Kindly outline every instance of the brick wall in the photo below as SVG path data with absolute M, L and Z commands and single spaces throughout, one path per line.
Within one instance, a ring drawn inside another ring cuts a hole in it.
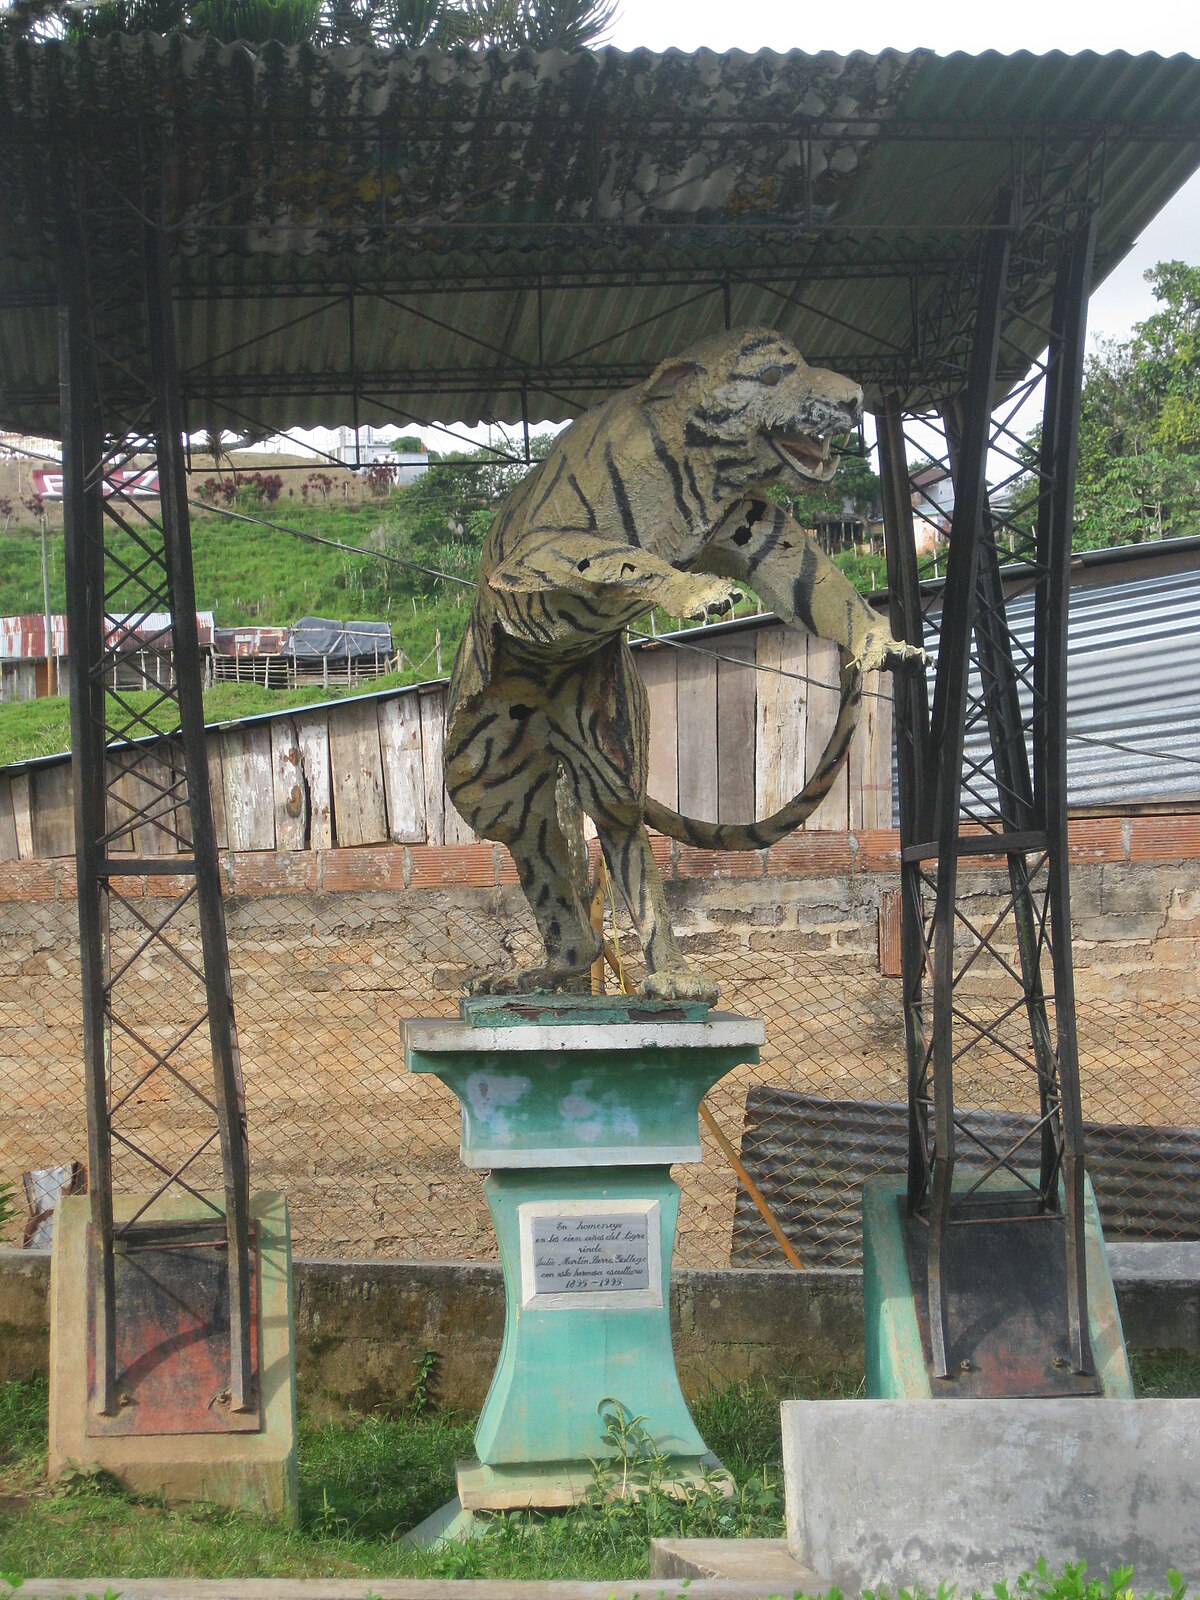
M 451 1015 L 466 972 L 533 953 L 530 923 L 506 852 L 489 844 L 235 853 L 224 857 L 231 963 L 246 1084 L 255 1182 L 290 1194 L 298 1251 L 336 1255 L 477 1258 L 494 1248 L 478 1185 L 457 1163 L 457 1106 L 441 1086 L 403 1073 L 396 1026 L 403 1016 Z M 886 831 L 799 834 L 766 852 L 722 856 L 654 840 L 677 930 L 689 957 L 718 976 L 726 1008 L 766 1017 L 769 1041 L 760 1067 L 741 1069 L 713 1092 L 711 1109 L 736 1147 L 749 1082 L 781 1083 L 835 1099 L 903 1100 L 904 1050 L 897 981 L 877 969 L 876 922 L 881 895 L 897 886 L 898 838 Z M 1085 1113 L 1096 1120 L 1200 1124 L 1200 1010 L 1194 976 L 1200 921 L 1200 816 L 1080 819 L 1070 832 Z M 80 1072 L 78 958 L 71 860 L 0 863 L 0 1177 L 86 1154 Z M 735 1182 L 715 1145 L 706 1145 L 705 1165 L 676 1172 L 685 1190 L 679 1257 L 684 1264 L 714 1266 L 728 1262 Z M 145 1101 L 138 1136 L 150 1152 L 168 1158 L 180 1134 L 203 1115 L 165 1081 Z M 136 974 L 147 1037 L 169 1039 L 179 974 L 159 955 Z M 973 857 L 962 882 L 979 919 L 994 915 L 1007 893 L 999 863 Z M 978 1103 L 1008 1107 L 1020 1087 L 1000 1072 L 969 1085 Z M 125 884 L 134 906 L 150 913 L 170 881 L 152 876 Z M 136 938 L 136 917 L 118 909 L 113 918 L 114 949 Z M 123 1188 L 141 1186 L 135 1162 L 121 1158 L 116 1177 Z

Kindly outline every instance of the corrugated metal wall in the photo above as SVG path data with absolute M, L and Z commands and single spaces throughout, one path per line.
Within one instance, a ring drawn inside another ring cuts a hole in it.
M 1070 599 L 1068 658 L 1068 788 L 1071 805 L 1085 807 L 1186 801 L 1200 798 L 1200 565 L 1190 571 L 1072 587 Z M 1016 653 L 1033 650 L 1033 594 L 1019 593 L 1009 600 L 1008 613 Z M 982 727 L 969 732 L 966 748 L 969 760 L 982 759 L 987 745 Z M 931 693 L 936 656 L 936 639 L 929 644 Z M 979 693 L 979 676 L 972 674 L 971 693 Z M 1027 716 L 1031 697 L 1022 693 L 1022 708 Z M 976 788 L 990 798 L 990 787 L 980 781 Z

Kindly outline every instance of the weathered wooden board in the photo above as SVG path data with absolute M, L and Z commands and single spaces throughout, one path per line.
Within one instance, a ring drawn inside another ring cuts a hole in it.
M 445 827 L 446 808 L 444 778 L 444 737 L 445 691 L 440 689 L 419 695 L 422 744 L 422 769 L 427 843 L 444 844 L 446 836 Z
M 716 821 L 718 816 L 717 749 L 717 661 L 711 653 L 680 649 L 677 653 L 676 703 L 678 724 L 677 761 L 678 808 L 682 814 L 706 821 Z
M 182 779 L 179 792 L 182 802 L 172 822 L 179 838 L 166 846 L 169 852 L 173 847 L 178 853 L 191 854 L 193 847 L 193 837 L 191 803 L 192 786 L 188 784 L 181 741 L 174 741 L 160 745 L 160 752 L 165 760 L 170 760 L 175 779 Z M 213 806 L 212 781 L 207 755 L 200 772 L 195 775 L 196 804 Z
M 634 658 L 647 691 L 650 713 L 648 788 L 650 795 L 665 806 L 677 809 L 679 800 L 678 777 L 677 662 L 682 653 L 667 645 L 653 649 L 639 649 Z
M 420 696 L 411 692 L 378 704 L 378 720 L 389 834 L 392 840 L 402 843 L 423 843 L 426 837 L 425 798 L 422 753 Z
M 276 850 L 303 850 L 308 841 L 308 794 L 303 772 L 298 736 L 291 718 L 276 718 L 271 725 Z
M 177 853 L 183 832 L 177 800 L 187 792 L 182 785 L 178 791 L 172 791 L 177 774 L 171 762 L 169 747 L 164 744 L 147 748 L 140 753 L 131 780 L 140 795 L 137 804 L 150 807 L 151 820 L 142 822 L 134 831 L 134 851 L 135 855 L 156 856 Z
M 19 854 L 11 791 L 11 779 L 7 777 L 0 777 L 0 861 L 17 860 Z
M 329 729 L 327 713 L 314 712 L 294 718 L 303 773 L 308 793 L 309 817 L 309 847 L 315 850 L 331 849 L 334 841 Z
M 727 636 L 717 644 L 721 658 L 717 664 L 717 740 L 715 752 L 718 816 L 720 822 L 748 823 L 755 817 L 756 707 L 758 675 L 755 670 L 756 634 Z
M 269 850 L 275 848 L 275 823 L 270 729 L 264 723 L 227 730 L 223 735 L 222 770 L 228 842 L 230 850 Z
M 63 762 L 56 765 L 35 769 L 31 772 L 31 817 L 33 850 L 38 857 L 64 857 L 74 855 L 74 839 L 73 787 L 71 762 Z
M 871 674 L 866 683 L 860 724 L 851 748 L 849 767 L 850 826 L 851 830 L 891 827 L 892 774 L 892 707 L 890 674 Z
M 758 669 L 756 717 L 755 812 L 760 819 L 766 818 L 790 800 L 803 787 L 805 779 L 805 732 L 807 723 L 809 643 L 808 636 L 780 627 L 760 629 L 756 641 L 756 664 Z
M 12 775 L 10 790 L 18 854 L 21 859 L 33 858 L 34 853 L 31 804 L 31 791 L 30 774 L 25 772 Z
M 339 846 L 355 846 L 383 842 L 387 837 L 387 823 L 378 722 L 374 701 L 346 701 L 330 719 L 330 752 L 335 830 Z
M 810 683 L 805 743 L 807 771 L 812 773 L 820 759 L 836 720 L 839 698 L 840 657 L 837 647 L 829 641 L 812 638 L 809 642 L 809 674 L 814 681 Z M 845 830 L 849 825 L 849 777 L 844 764 L 827 796 L 805 823 L 806 828 Z
M 444 800 L 444 836 L 446 845 L 476 843 L 479 838 L 460 815 L 447 794 Z
M 227 850 L 229 845 L 224 793 L 222 739 L 218 732 L 207 735 L 206 743 L 209 790 L 216 846 L 220 850 Z

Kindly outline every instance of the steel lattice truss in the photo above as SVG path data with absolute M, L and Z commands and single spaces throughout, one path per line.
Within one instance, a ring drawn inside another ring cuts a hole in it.
M 1070 215 L 1047 219 L 1044 248 L 1056 262 L 1056 291 L 1047 331 L 1048 356 L 1023 387 L 993 411 L 1002 307 L 1026 266 L 1003 229 L 982 247 L 978 312 L 964 387 L 942 410 L 943 453 L 926 446 L 926 462 L 953 478 L 954 504 L 945 587 L 923 596 L 915 556 L 912 507 L 924 497 L 910 477 L 903 420 L 895 410 L 880 421 L 894 629 L 937 652 L 932 708 L 924 680 L 899 685 L 897 699 L 901 786 L 904 997 L 909 1064 L 910 1130 L 909 1209 L 928 1223 L 928 1317 L 932 1369 L 939 1378 L 952 1378 L 949 1323 L 956 1285 L 948 1269 L 950 1230 L 981 1223 L 1063 1224 L 1068 1352 L 1055 1362 L 1078 1376 L 1091 1374 L 1084 1247 L 1084 1168 L 1070 942 L 1065 757 L 1065 622 L 1085 305 L 1094 246 L 1097 198 L 1084 187 Z M 1022 1079 L 1037 1122 L 1006 1148 L 984 1139 L 956 1095 L 956 1076 L 987 1104 L 987 1074 L 1000 1068 Z M 1002 862 L 1008 886 L 980 915 L 965 896 L 957 871 L 965 855 Z M 1035 636 L 1032 654 L 1016 641 L 1008 624 L 1001 560 L 1020 563 L 1022 591 L 1033 595 Z M 1028 462 L 1017 454 L 1009 419 L 1030 388 L 1045 381 L 1040 456 Z
M 127 1400 L 119 1383 L 115 1275 L 117 1256 L 170 1247 L 227 1250 L 231 1369 L 221 1402 L 233 1414 L 255 1410 L 250 1327 L 247 1141 L 216 850 L 209 798 L 168 265 L 163 235 L 138 204 L 86 179 L 80 162 L 80 184 L 63 219 L 61 262 L 62 379 L 69 608 L 72 649 L 72 735 L 77 764 L 76 825 L 92 1207 L 89 1265 L 94 1322 L 91 1416 L 112 1417 Z M 181 1117 L 169 1150 L 152 1150 L 129 1135 L 131 1117 L 169 1079 L 193 1113 Z M 129 1219 L 113 1223 L 113 1150 L 122 1151 L 150 1192 Z M 124 489 L 116 470 L 134 456 L 160 474 L 162 495 L 155 515 Z M 212 1221 L 175 1225 L 146 1216 L 160 1199 L 182 1193 L 198 1201 Z M 138 968 L 148 963 L 173 1000 L 168 1026 L 149 1020 Z M 216 1146 L 224 1175 L 223 1205 L 194 1187 L 195 1165 Z M 168 760 L 131 742 L 165 724 L 178 727 Z M 136 660 L 150 703 L 127 686 L 129 661 Z M 144 898 L 130 890 L 149 877 L 163 891 Z M 143 653 L 129 658 L 123 646 L 135 636 Z

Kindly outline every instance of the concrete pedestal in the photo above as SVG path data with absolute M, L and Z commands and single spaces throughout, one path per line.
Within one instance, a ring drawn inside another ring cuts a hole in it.
M 698 1107 L 703 1094 L 734 1065 L 758 1059 L 762 1024 L 720 1014 L 703 1021 L 656 1021 L 653 1001 L 598 1001 L 607 1021 L 591 1021 L 585 1003 L 566 1008 L 569 1020 L 526 1020 L 530 1002 L 514 1003 L 516 1026 L 414 1021 L 403 1025 L 406 1064 L 412 1071 L 433 1073 L 453 1090 L 463 1106 L 462 1162 L 489 1172 L 484 1189 L 499 1241 L 506 1291 L 506 1325 L 500 1360 L 474 1437 L 479 1460 L 459 1468 L 459 1499 L 466 1510 L 569 1506 L 588 1493 L 595 1463 L 620 1458 L 620 1445 L 605 1429 L 613 1416 L 629 1429 L 631 1448 L 654 1449 L 656 1477 L 667 1490 L 721 1480 L 721 1470 L 692 1423 L 676 1374 L 669 1322 L 669 1280 L 679 1194 L 667 1168 L 700 1158 Z
M 1120 1565 L 1134 1566 L 1133 1593 L 1168 1593 L 1167 1569 L 1179 1569 L 1190 1591 L 1200 1578 L 1200 1519 L 1196 1514 L 1196 1486 L 1200 1479 L 1200 1401 L 1077 1399 L 785 1402 L 781 1409 L 789 1549 L 796 1560 L 828 1576 L 848 1596 L 868 1587 L 893 1593 L 921 1584 L 932 1595 L 944 1581 L 964 1596 L 1014 1578 L 1044 1556 L 1052 1568 L 1086 1560 L 1088 1577 L 1101 1579 Z
M 279 1194 L 261 1193 L 251 1196 L 250 1214 L 257 1238 L 259 1425 L 257 1431 L 99 1434 L 88 1426 L 87 1237 L 91 1204 L 86 1196 L 65 1197 L 57 1207 L 51 1276 L 49 1473 L 53 1479 L 70 1470 L 110 1472 L 134 1493 L 161 1494 L 171 1501 L 205 1501 L 294 1523 L 298 1513 L 295 1380 L 290 1241 L 286 1203 Z M 158 1199 L 146 1216 L 153 1221 L 207 1221 L 213 1214 L 189 1196 Z M 146 1196 L 114 1196 L 114 1216 L 118 1222 L 133 1215 Z M 172 1350 L 147 1351 L 147 1361 L 170 1357 Z

